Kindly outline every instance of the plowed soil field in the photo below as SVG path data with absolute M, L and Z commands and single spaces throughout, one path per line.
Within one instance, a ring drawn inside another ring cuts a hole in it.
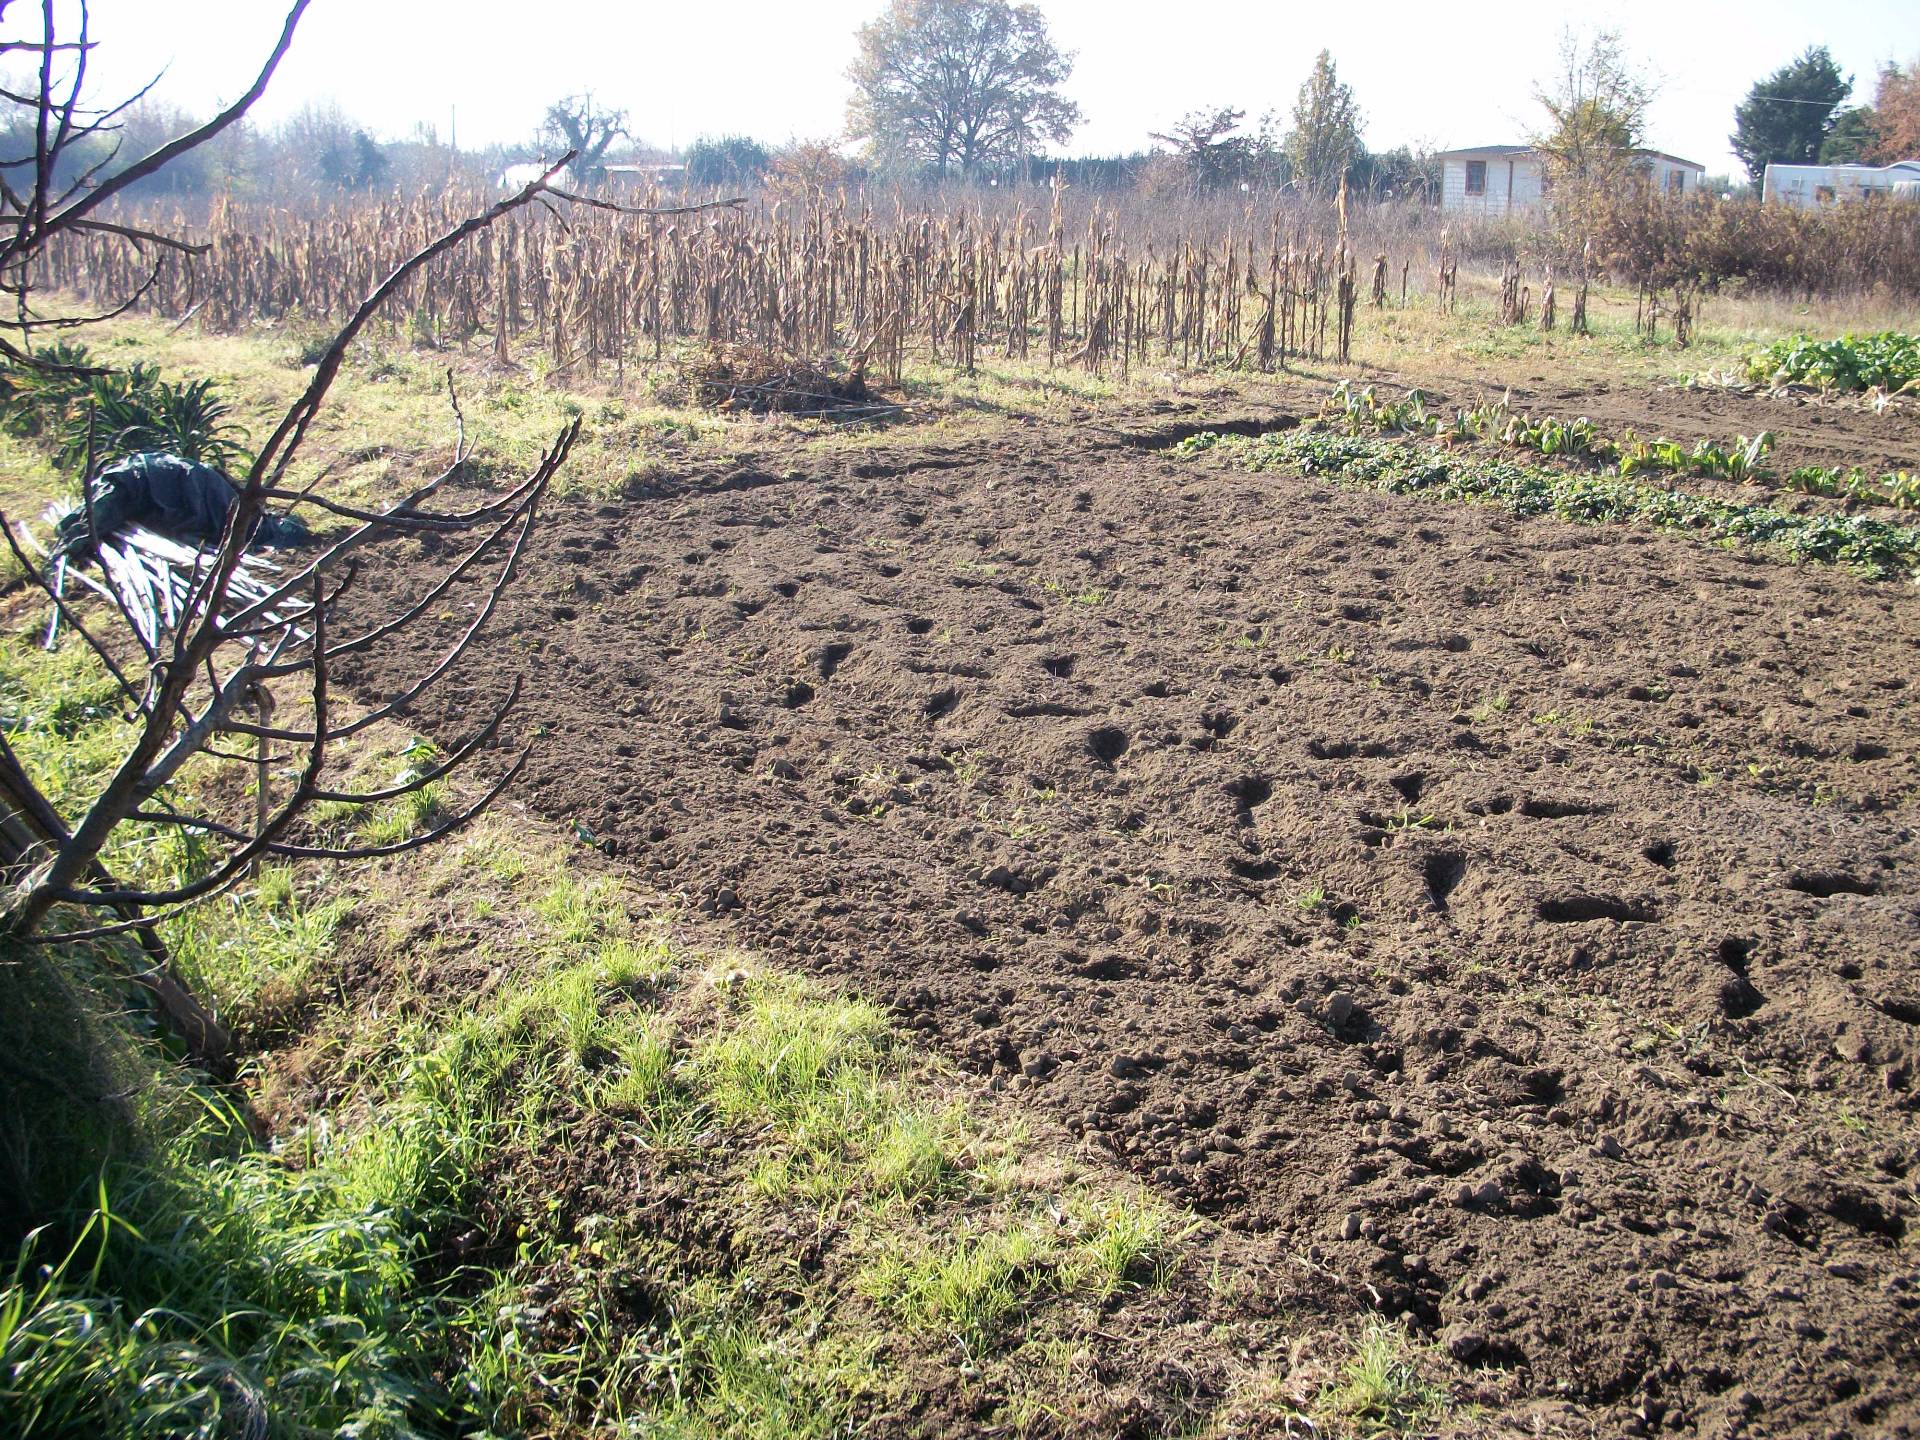
M 512 673 L 529 677 L 522 725 L 545 728 L 519 793 L 774 960 L 866 993 L 1019 1106 L 1232 1229 L 1281 1238 L 1336 1286 L 1430 1332 L 1463 1364 L 1517 1371 L 1529 1392 L 1589 1410 L 1601 1432 L 1778 1435 L 1920 1434 L 1920 1271 L 1915 1264 L 1920 1015 L 1920 588 L 1656 534 L 1343 489 L 1166 453 L 1167 441 L 1245 411 L 1013 426 L 968 444 L 892 434 L 870 447 L 677 477 L 622 503 L 555 502 L 480 652 L 415 721 L 446 743 L 479 722 Z M 1585 392 L 1515 400 L 1681 438 L 1775 429 L 1779 464 L 1914 465 L 1916 420 L 1750 397 Z M 427 650 L 350 674 L 363 695 L 393 690 Z M 399 552 L 364 583 L 370 604 L 408 593 L 412 574 Z

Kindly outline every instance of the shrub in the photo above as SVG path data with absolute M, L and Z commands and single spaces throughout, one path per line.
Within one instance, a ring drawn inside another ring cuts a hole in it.
M 39 352 L 43 365 L 13 364 L 0 369 L 0 427 L 17 436 L 42 438 L 50 444 L 56 465 L 77 472 L 92 453 L 96 468 L 123 456 L 158 449 L 225 470 L 244 467 L 249 458 L 241 428 L 229 419 L 231 407 L 219 397 L 211 379 L 166 382 L 155 367 L 137 363 L 125 371 L 97 370 L 83 346 L 61 345 Z
M 684 176 L 687 185 L 696 189 L 742 188 L 758 182 L 769 166 L 770 156 L 763 146 L 748 137 L 735 135 L 716 138 L 704 137 L 695 141 L 686 151 Z

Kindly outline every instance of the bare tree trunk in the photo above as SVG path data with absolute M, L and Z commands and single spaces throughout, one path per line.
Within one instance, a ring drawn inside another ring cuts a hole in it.
M 224 1026 L 194 995 L 173 969 L 170 954 L 157 932 L 149 925 L 132 931 L 149 964 L 127 972 L 127 978 L 150 994 L 168 1028 L 180 1038 L 195 1061 L 211 1071 L 224 1072 L 231 1053 L 231 1036 Z M 63 823 L 26 774 L 2 736 L 0 739 L 0 865 L 10 883 L 18 884 L 43 855 L 52 853 L 71 840 Z M 95 884 L 118 890 L 119 885 L 103 867 L 95 863 L 89 876 Z M 137 913 L 127 906 L 116 911 L 129 920 Z

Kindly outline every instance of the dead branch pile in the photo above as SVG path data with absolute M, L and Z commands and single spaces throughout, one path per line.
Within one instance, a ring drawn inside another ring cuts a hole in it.
M 756 345 L 722 344 L 699 350 L 679 365 L 693 402 L 722 411 L 861 419 L 895 411 L 902 408 L 875 394 L 858 368 L 838 373 L 822 365 Z

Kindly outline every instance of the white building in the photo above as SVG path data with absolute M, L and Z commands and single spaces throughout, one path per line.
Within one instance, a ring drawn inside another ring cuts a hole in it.
M 510 165 L 501 173 L 498 183 L 501 189 L 518 190 L 539 179 L 545 174 L 549 167 L 548 162 L 526 162 Z
M 1828 165 L 1797 165 L 1769 164 L 1764 173 L 1762 200 L 1805 209 L 1882 197 L 1920 199 L 1920 160 L 1908 160 L 1880 167 L 1850 164 Z
M 1544 195 L 1544 174 L 1540 156 L 1528 146 L 1480 146 L 1445 152 L 1438 157 L 1442 164 L 1441 203 L 1442 211 L 1496 217 L 1528 210 L 1539 204 Z
M 1441 206 L 1443 212 L 1496 217 L 1529 211 L 1542 203 L 1548 193 L 1543 156 L 1530 146 L 1499 145 L 1444 151 L 1438 158 L 1442 165 Z M 1702 165 L 1657 151 L 1642 150 L 1635 152 L 1630 172 L 1640 184 L 1649 184 L 1664 193 L 1689 193 L 1698 188 L 1705 173 Z

